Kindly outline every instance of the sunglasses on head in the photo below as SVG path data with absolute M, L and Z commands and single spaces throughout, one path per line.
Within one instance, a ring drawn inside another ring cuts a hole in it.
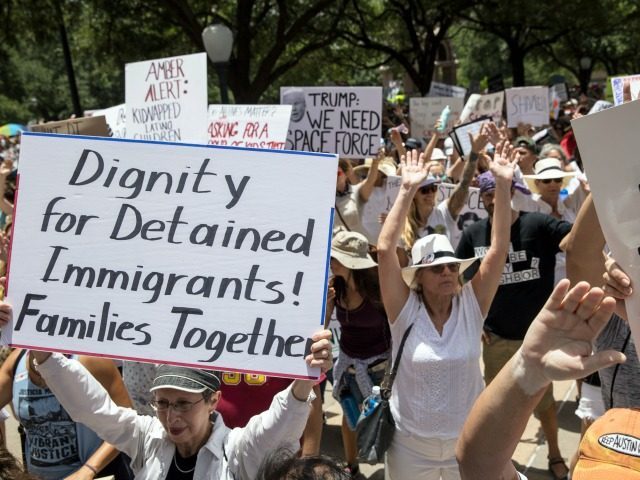
M 447 264 L 442 264 L 428 267 L 433 273 L 440 274 L 444 272 L 445 267 L 447 267 L 449 271 L 453 273 L 457 273 L 458 272 L 460 268 L 460 264 L 458 263 L 445 263 Z
M 432 193 L 436 192 L 438 188 L 436 185 L 427 185 L 429 186 L 424 186 L 419 189 L 419 191 L 421 194 L 425 194 Z
M 545 179 L 539 180 L 544 184 L 548 184 L 552 182 L 557 183 L 562 183 L 563 179 L 561 178 L 555 178 L 551 179 Z

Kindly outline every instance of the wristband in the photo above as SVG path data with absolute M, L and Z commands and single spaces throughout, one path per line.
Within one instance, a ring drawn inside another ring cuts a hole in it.
M 93 472 L 94 476 L 98 474 L 98 472 L 96 468 L 91 465 L 87 463 L 86 462 L 83 466 L 87 468 Z
M 479 157 L 479 155 L 475 152 L 472 151 L 469 156 L 469 160 L 472 161 L 477 161 Z

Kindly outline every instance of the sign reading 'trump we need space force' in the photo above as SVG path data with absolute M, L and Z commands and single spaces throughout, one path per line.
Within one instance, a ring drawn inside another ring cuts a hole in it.
M 314 332 L 322 328 L 337 159 L 336 155 L 54 135 L 26 133 L 23 137 L 20 165 L 20 187 L 16 211 L 8 286 L 8 300 L 14 307 L 13 321 L 2 332 L 2 341 L 17 346 L 218 369 L 307 378 L 319 375 L 317 369 L 309 369 L 304 361 Z

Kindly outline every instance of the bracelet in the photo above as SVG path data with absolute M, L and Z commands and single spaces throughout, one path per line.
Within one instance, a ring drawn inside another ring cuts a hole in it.
M 96 468 L 91 465 L 87 463 L 86 462 L 83 466 L 87 468 L 92 471 L 94 475 L 98 475 L 98 472 Z
M 477 153 L 472 151 L 469 156 L 469 160 L 471 161 L 475 161 L 478 160 L 479 156 Z

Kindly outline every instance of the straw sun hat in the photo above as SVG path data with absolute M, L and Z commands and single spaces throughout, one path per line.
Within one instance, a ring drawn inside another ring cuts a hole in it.
M 568 172 L 562 169 L 562 162 L 558 159 L 550 157 L 552 158 L 544 158 L 537 161 L 534 166 L 534 175 L 523 175 L 530 189 L 535 192 L 539 192 L 535 180 L 541 180 L 561 178 L 563 179 L 562 185 L 563 189 L 568 183 L 572 177 L 576 176 L 576 172 Z
M 412 249 L 412 260 L 413 264 L 402 269 L 402 277 L 406 284 L 413 289 L 416 274 L 418 269 L 426 267 L 433 267 L 441 264 L 456 263 L 460 263 L 459 274 L 461 274 L 478 259 L 482 257 L 474 257 L 467 259 L 460 259 L 455 257 L 454 250 L 447 236 L 440 234 L 431 234 L 417 240 Z
M 333 237 L 331 245 L 331 257 L 334 258 L 347 268 L 354 270 L 365 269 L 377 266 L 377 263 L 371 257 L 368 252 L 369 245 L 365 236 L 357 232 L 341 230 Z

